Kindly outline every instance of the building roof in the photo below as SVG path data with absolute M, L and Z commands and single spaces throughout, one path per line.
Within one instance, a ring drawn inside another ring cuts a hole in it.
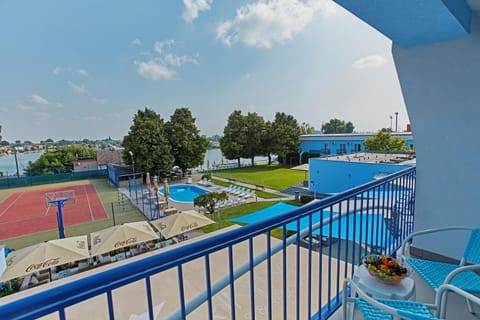
M 416 156 L 412 153 L 398 153 L 376 152 L 357 152 L 359 153 L 354 153 L 339 155 L 334 155 L 318 158 L 310 158 L 313 159 L 340 161 L 350 162 L 371 163 L 398 164 L 403 165 L 415 165 L 416 161 Z

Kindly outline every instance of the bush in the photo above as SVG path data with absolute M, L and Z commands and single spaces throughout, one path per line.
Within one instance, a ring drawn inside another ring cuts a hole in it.
M 310 196 L 307 196 L 303 195 L 300 197 L 300 201 L 304 204 L 308 203 L 314 200 L 314 197 Z
M 208 174 L 203 174 L 201 178 L 203 181 L 203 179 L 207 179 L 210 180 L 212 176 L 211 173 L 206 173 Z

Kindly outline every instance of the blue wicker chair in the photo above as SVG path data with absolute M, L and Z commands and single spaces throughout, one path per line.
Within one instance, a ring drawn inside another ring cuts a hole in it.
M 431 229 L 415 232 L 409 235 L 404 241 L 401 247 L 399 256 L 401 263 L 406 263 L 420 276 L 424 279 L 427 284 L 436 290 L 443 284 L 449 283 L 461 289 L 470 293 L 476 294 L 480 293 L 480 275 L 473 271 L 480 270 L 480 230 L 472 227 L 458 227 L 450 227 Z M 412 258 L 409 254 L 409 248 L 414 238 L 424 235 L 443 232 L 454 230 L 470 230 L 470 235 L 459 264 L 455 264 Z M 473 307 L 468 299 L 467 301 L 468 310 L 472 313 L 474 313 Z
M 348 286 L 359 296 L 350 297 L 346 294 L 343 294 L 343 320 L 349 319 L 349 312 L 355 311 L 348 306 L 354 302 L 362 314 L 365 320 L 378 320 L 401 319 L 423 320 L 438 319 L 445 319 L 446 311 L 446 306 L 447 296 L 449 292 L 453 292 L 476 304 L 480 305 L 480 298 L 466 292 L 450 284 L 445 284 L 440 286 L 437 291 L 434 304 L 427 304 L 413 301 L 382 299 L 375 299 L 371 297 L 364 292 L 349 279 L 345 279 L 343 292 L 348 292 Z

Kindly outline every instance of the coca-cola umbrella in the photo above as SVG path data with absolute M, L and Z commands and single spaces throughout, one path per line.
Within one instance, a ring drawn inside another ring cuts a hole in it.
M 118 249 L 131 246 L 156 239 L 160 239 L 155 231 L 147 221 L 140 221 L 138 222 L 126 223 L 122 225 L 119 225 L 98 231 L 90 234 L 91 246 L 91 252 L 92 256 L 98 255 Z
M 159 230 L 159 231 L 164 238 L 167 239 L 180 234 L 211 224 L 216 222 L 193 210 L 188 210 L 179 213 L 156 220 L 151 222 L 154 227 Z
M 168 203 L 169 191 L 168 179 L 165 178 L 164 181 L 163 192 L 167 207 L 168 207 Z
M 0 279 L 0 281 L 4 281 L 23 276 L 28 274 L 71 262 L 83 260 L 89 258 L 87 235 L 82 236 L 72 237 L 61 239 L 56 239 L 34 245 L 11 252 L 6 258 L 7 268 Z

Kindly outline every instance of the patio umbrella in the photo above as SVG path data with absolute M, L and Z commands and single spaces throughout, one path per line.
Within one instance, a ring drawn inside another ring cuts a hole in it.
M 34 245 L 12 252 L 6 258 L 7 268 L 0 279 L 0 281 L 4 281 L 23 276 L 28 274 L 71 262 L 87 259 L 89 255 L 86 235 L 81 236 L 52 240 Z
M 164 181 L 164 197 L 166 202 L 167 208 L 168 206 L 168 202 L 169 190 L 168 179 L 165 178 Z
M 139 221 L 116 226 L 101 230 L 90 234 L 91 244 L 91 252 L 93 256 L 112 251 L 117 249 L 134 245 L 159 238 L 157 234 L 147 221 Z
M 158 192 L 159 187 L 158 184 L 158 178 L 156 175 L 153 177 L 154 187 L 155 192 Z
M 151 222 L 154 227 L 159 230 L 162 236 L 167 239 L 172 237 L 198 228 L 207 225 L 214 223 L 214 221 L 200 214 L 193 210 L 188 210 L 179 213 L 156 220 Z
M 146 174 L 146 185 L 147 189 L 149 189 L 150 191 L 151 187 L 151 181 L 150 174 L 148 171 Z
M 308 163 L 300 165 L 290 168 L 294 170 L 304 171 L 305 173 L 305 179 L 303 180 L 307 180 L 307 173 L 309 170 L 309 164 Z

